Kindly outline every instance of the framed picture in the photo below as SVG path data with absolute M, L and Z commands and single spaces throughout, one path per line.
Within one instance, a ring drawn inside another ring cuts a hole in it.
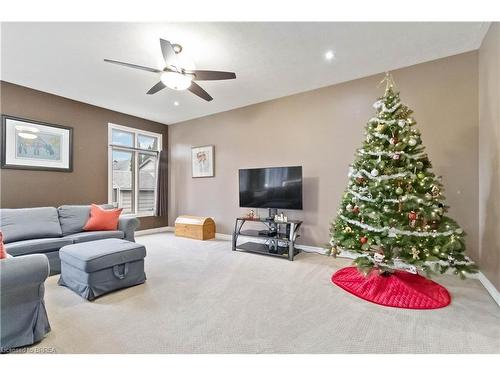
M 2 115 L 1 164 L 1 168 L 37 170 L 72 172 L 72 139 L 73 129 L 68 127 L 19 118 L 6 115 Z
M 204 146 L 192 147 L 192 178 L 210 177 L 214 177 L 214 147 L 215 146 L 211 145 Z

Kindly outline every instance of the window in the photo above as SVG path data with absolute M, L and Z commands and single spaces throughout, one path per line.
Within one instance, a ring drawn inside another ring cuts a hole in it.
M 123 208 L 123 214 L 134 214 L 138 216 L 150 216 L 155 214 L 156 208 L 156 200 L 158 157 L 158 152 L 161 151 L 162 135 L 113 124 L 108 124 L 109 152 L 109 166 L 108 170 L 109 190 L 109 202 L 118 207 Z

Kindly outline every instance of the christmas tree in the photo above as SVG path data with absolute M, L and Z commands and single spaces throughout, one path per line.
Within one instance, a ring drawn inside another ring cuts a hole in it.
M 444 273 L 451 268 L 455 274 L 465 277 L 467 273 L 476 272 L 476 266 L 465 254 L 464 233 L 455 221 L 445 215 L 448 208 L 444 203 L 443 188 L 441 181 L 431 170 L 432 166 L 424 149 L 415 120 L 411 117 L 412 111 L 402 103 L 391 76 L 387 74 L 384 80 L 386 84 L 385 94 L 375 102 L 376 116 L 368 121 L 362 148 L 358 149 L 354 163 L 350 166 L 348 186 L 343 196 L 336 220 L 331 224 L 331 254 L 337 255 L 342 249 L 357 253 L 355 263 L 364 274 L 375 268 L 386 274 L 401 269 L 414 273 L 419 271 Z

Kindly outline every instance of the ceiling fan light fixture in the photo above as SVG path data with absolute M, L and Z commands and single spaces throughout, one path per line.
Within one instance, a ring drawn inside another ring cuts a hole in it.
M 185 90 L 189 88 L 191 84 L 192 78 L 191 76 L 181 74 L 177 72 L 168 71 L 162 73 L 160 78 L 163 83 L 168 87 L 175 90 Z
M 182 52 L 182 46 L 178 44 L 172 44 L 172 48 L 176 54 L 180 54 L 178 53 Z

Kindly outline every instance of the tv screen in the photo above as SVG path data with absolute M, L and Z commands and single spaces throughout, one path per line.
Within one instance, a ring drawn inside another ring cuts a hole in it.
M 290 167 L 279 167 L 248 169 L 239 169 L 239 193 L 240 207 L 257 208 L 298 209 L 302 209 L 302 166 L 294 166 Z

